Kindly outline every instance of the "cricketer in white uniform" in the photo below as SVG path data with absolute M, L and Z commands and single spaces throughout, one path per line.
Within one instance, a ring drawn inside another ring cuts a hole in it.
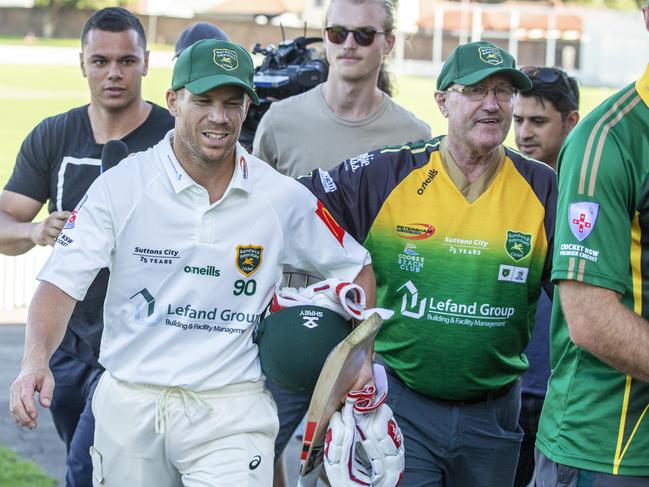
M 97 179 L 78 205 L 60 235 L 52 255 L 38 277 L 42 282 L 30 309 L 24 369 L 17 380 L 28 380 L 30 369 L 38 368 L 64 329 L 67 301 L 82 300 L 90 283 L 102 266 L 111 269 L 104 310 L 104 326 L 99 361 L 106 368 L 95 393 L 92 407 L 96 418 L 95 445 L 91 448 L 94 486 L 263 486 L 272 484 L 273 446 L 278 427 L 275 403 L 265 388 L 253 333 L 286 264 L 347 280 L 371 274 L 369 289 L 374 293 L 369 253 L 335 223 L 328 212 L 304 186 L 276 172 L 267 164 L 248 154 L 236 141 L 249 99 L 258 102 L 252 82 L 254 71 L 251 58 L 243 48 L 225 41 L 203 40 L 188 48 L 176 61 L 168 102 L 177 126 L 150 150 L 132 155 Z M 222 191 L 216 200 L 209 184 L 200 184 L 188 173 L 205 175 L 210 170 L 193 166 L 191 153 L 204 149 L 203 153 L 223 153 L 229 181 L 221 181 Z M 20 424 L 20 413 L 12 402 L 12 413 Z M 231 152 L 218 144 L 229 139 Z M 29 393 L 39 389 L 37 376 Z

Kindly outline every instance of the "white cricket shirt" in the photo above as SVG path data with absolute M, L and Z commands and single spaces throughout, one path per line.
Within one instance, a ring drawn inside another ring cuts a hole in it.
M 306 188 L 254 157 L 237 144 L 234 175 L 222 199 L 210 205 L 207 190 L 195 183 L 181 167 L 170 146 L 172 131 L 154 148 L 133 155 L 97 178 L 70 217 L 38 279 L 52 283 L 80 301 L 99 269 L 108 266 L 111 272 L 104 309 L 104 326 L 99 361 L 114 377 L 132 383 L 184 387 L 199 391 L 262 378 L 257 349 L 251 337 L 280 277 L 284 264 L 351 281 L 370 260 L 368 252 L 336 224 L 326 210 Z

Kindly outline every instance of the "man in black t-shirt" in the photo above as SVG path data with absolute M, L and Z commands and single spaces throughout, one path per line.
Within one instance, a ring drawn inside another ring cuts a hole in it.
M 146 38 L 140 21 L 133 14 L 122 8 L 107 8 L 96 13 L 86 22 L 81 37 L 80 63 L 83 76 L 88 79 L 91 103 L 44 120 L 35 127 L 22 144 L 13 173 L 0 196 L 0 252 L 9 255 L 22 254 L 36 245 L 52 245 L 65 225 L 74 225 L 74 219 L 67 220 L 100 171 L 103 145 L 110 140 L 122 140 L 130 153 L 145 150 L 157 143 L 175 124 L 167 110 L 141 99 L 141 78 L 147 74 L 149 53 L 146 49 Z M 97 361 L 103 325 L 103 305 L 108 279 L 108 269 L 103 269 L 92 284 L 84 300 L 77 304 L 60 347 L 52 358 L 50 365 L 56 384 L 56 393 L 52 396 L 52 390 L 40 390 L 41 406 L 50 407 L 57 430 L 68 450 L 66 481 L 67 487 L 92 486 L 92 463 L 88 451 L 93 442 L 94 422 L 90 405 L 96 383 L 103 370 Z M 49 216 L 42 221 L 32 222 L 47 201 Z M 27 370 L 22 376 L 33 373 Z

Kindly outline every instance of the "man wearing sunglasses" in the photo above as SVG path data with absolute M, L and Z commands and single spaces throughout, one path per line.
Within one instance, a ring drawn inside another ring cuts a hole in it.
M 374 148 L 430 138 L 431 132 L 427 125 L 395 102 L 378 87 L 384 59 L 388 56 L 394 45 L 394 7 L 391 0 L 333 0 L 328 9 L 323 33 L 326 56 L 329 63 L 329 73 L 326 81 L 307 92 L 273 103 L 260 122 L 253 144 L 253 154 L 268 163 L 282 173 L 294 177 L 305 175 L 319 167 L 330 168 L 341 161 Z M 276 444 L 278 458 L 307 410 L 310 398 L 306 395 L 298 395 L 269 384 L 278 404 L 280 428 Z M 284 284 L 293 287 L 305 286 L 320 280 L 301 271 L 285 273 Z
M 375 342 L 376 355 L 388 366 L 389 402 L 404 436 L 406 462 L 402 486 L 455 486 L 488 487 L 512 486 L 522 433 L 518 425 L 520 401 L 520 376 L 528 366 L 523 352 L 533 326 L 534 311 L 542 285 L 548 289 L 556 197 L 556 176 L 552 169 L 502 146 L 511 124 L 514 94 L 531 87 L 530 79 L 516 68 L 513 56 L 488 41 L 459 45 L 446 61 L 438 78 L 435 98 L 442 113 L 448 120 L 448 135 L 409 145 L 376 150 L 351 159 L 329 171 L 321 170 L 302 180 L 328 208 L 336 220 L 370 251 L 377 280 L 377 299 L 380 306 L 394 310 L 395 316 L 385 323 Z M 359 159 L 368 163 L 359 168 Z
M 394 47 L 394 8 L 391 1 L 379 0 L 333 0 L 327 12 L 323 34 L 326 57 L 329 64 L 329 73 L 326 81 L 307 92 L 273 103 L 260 122 L 253 144 L 253 154 L 267 162 L 281 173 L 295 177 L 307 174 L 317 167 L 328 168 L 349 157 L 379 146 L 399 144 L 431 137 L 429 127 L 393 101 L 376 86 L 383 62 Z
M 579 88 L 576 79 L 568 76 L 562 69 L 551 67 L 526 66 L 520 69 L 532 80 L 533 86 L 531 90 L 520 94 L 516 97 L 513 115 L 516 143 L 519 150 L 529 157 L 546 163 L 555 168 L 558 155 L 562 144 L 569 132 L 574 128 L 578 121 Z
M 579 87 L 575 78 L 569 76 L 561 68 L 526 66 L 519 69 L 532 80 L 532 89 L 518 94 L 514 101 L 513 117 L 516 143 L 519 150 L 527 156 L 546 163 L 556 169 L 556 163 L 561 146 L 566 137 L 578 122 Z M 552 302 L 544 291 L 539 300 L 534 329 L 525 353 L 529 361 L 529 368 L 522 377 L 522 396 L 519 423 L 524 432 L 514 486 L 519 487 L 526 487 L 532 478 L 534 467 L 534 446 L 538 424 L 550 374 L 549 355 L 549 326 Z
M 550 328 L 552 372 L 537 434 L 536 483 L 542 487 L 590 485 L 606 487 L 649 486 L 649 422 L 647 414 L 649 403 L 649 337 L 647 239 L 649 224 L 647 220 L 649 165 L 649 69 L 648 65 L 639 80 L 627 86 L 603 102 L 581 121 L 568 137 L 558 159 L 559 195 L 557 206 L 556 241 L 552 278 L 557 286 Z M 643 7 L 645 27 L 649 32 L 649 4 Z

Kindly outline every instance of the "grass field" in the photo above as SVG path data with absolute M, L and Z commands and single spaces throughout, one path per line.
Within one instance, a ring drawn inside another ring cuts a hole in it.
M 27 462 L 20 460 L 14 452 L 10 450 L 0 446 L 0 486 L 13 487 L 55 487 L 57 481 L 45 475 L 39 467 L 32 462 Z
M 68 109 L 88 102 L 88 92 L 85 78 L 81 76 L 79 69 L 71 66 L 47 66 L 2 65 L 3 76 L 0 82 L 0 104 L 3 108 L 0 120 L 0 187 L 4 185 L 11 172 L 17 152 L 23 139 L 36 124 L 45 117 L 59 113 Z M 433 134 L 446 133 L 446 123 L 439 113 L 433 98 L 434 88 L 434 80 L 427 78 L 402 77 L 397 79 L 397 101 L 406 107 L 431 126 Z M 144 98 L 164 106 L 164 94 L 170 82 L 171 69 L 151 69 L 143 84 Z M 584 88 L 582 92 L 582 116 L 614 91 L 606 89 Z M 513 138 L 511 133 L 507 143 L 512 146 Z

